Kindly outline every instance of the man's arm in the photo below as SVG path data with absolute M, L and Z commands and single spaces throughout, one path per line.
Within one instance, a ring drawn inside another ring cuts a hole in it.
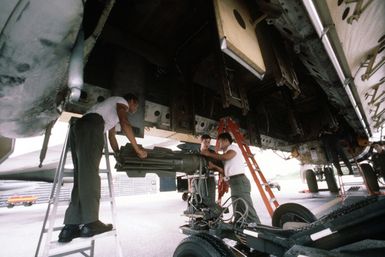
M 224 175 L 224 171 L 223 168 L 219 167 L 220 166 L 213 164 L 210 160 L 208 163 L 208 168 L 211 170 L 217 171 L 218 172 L 223 175 Z
M 142 158 L 146 158 L 147 156 L 147 152 L 140 148 L 137 143 L 133 132 L 132 127 L 127 118 L 128 107 L 126 105 L 118 103 L 117 106 L 117 112 L 122 130 L 128 139 L 131 143 L 135 151 L 138 155 L 138 157 Z
M 118 153 L 119 152 L 119 148 L 116 138 L 115 134 L 116 135 L 115 127 L 114 127 L 110 129 L 108 133 L 108 136 L 110 144 L 111 147 L 114 152 L 114 153 Z
M 222 161 L 226 161 L 231 159 L 235 157 L 236 153 L 234 150 L 229 150 L 225 153 L 223 154 L 213 153 L 208 150 L 205 150 L 201 151 L 201 154 L 208 157 L 218 160 Z

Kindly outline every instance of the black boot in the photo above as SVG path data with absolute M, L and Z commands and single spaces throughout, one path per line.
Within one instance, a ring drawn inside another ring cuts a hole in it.
M 112 224 L 105 224 L 98 220 L 97 221 L 83 225 L 82 229 L 81 227 L 80 236 L 83 237 L 91 237 L 95 235 L 99 234 L 112 230 L 113 227 Z
M 64 226 L 59 235 L 59 237 L 58 242 L 62 242 L 63 243 L 72 241 L 72 239 L 73 239 L 80 236 L 80 232 L 79 225 L 74 225 L 70 224 Z

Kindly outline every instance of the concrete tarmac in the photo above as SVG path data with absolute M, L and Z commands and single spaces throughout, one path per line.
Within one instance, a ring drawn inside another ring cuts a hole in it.
M 179 226 L 185 225 L 187 218 L 181 215 L 186 208 L 186 202 L 182 201 L 180 193 L 170 192 L 134 196 L 117 197 L 117 228 L 124 257 L 170 257 L 181 240 L 187 237 L 179 232 Z M 0 257 L 6 257 L 10 256 L 25 257 L 34 256 L 47 205 L 43 204 L 37 204 L 29 207 L 17 206 L 11 209 L 5 208 L 0 208 Z M 317 194 L 298 193 L 298 189 L 292 190 L 283 190 L 279 192 L 273 189 L 280 204 L 287 202 L 296 202 L 305 206 L 318 216 L 323 214 L 341 203 L 340 199 L 328 192 L 321 192 Z M 112 237 L 104 237 L 96 240 L 96 246 L 95 257 L 108 257 L 115 256 L 115 243 Z M 271 219 L 254 188 L 252 194 L 256 210 L 263 224 L 271 225 Z M 108 203 L 102 203 L 100 219 L 104 222 L 111 222 Z M 62 223 L 65 207 L 60 207 L 57 226 Z M 57 239 L 58 232 L 55 232 L 53 239 Z
M 128 257 L 162 257 L 171 256 L 177 245 L 185 236 L 179 232 L 179 226 L 185 224 L 185 217 L 181 215 L 186 207 L 186 203 L 181 200 L 181 194 L 173 192 L 171 193 L 163 193 L 135 196 L 117 197 L 117 231 L 122 248 L 123 256 Z M 34 256 L 46 210 L 47 204 L 37 204 L 29 207 L 17 206 L 11 209 L 5 208 L 0 208 L 0 257 L 6 257 L 10 256 L 25 257 Z M 95 257 L 108 257 L 115 256 L 115 242 L 112 237 L 104 237 L 96 240 Z M 101 207 L 100 218 L 103 222 L 107 223 L 111 222 L 109 203 L 102 203 Z M 65 207 L 61 207 L 58 211 L 57 225 L 62 224 Z M 53 239 L 57 239 L 58 232 L 55 232 Z M 73 256 L 82 256 L 78 254 Z

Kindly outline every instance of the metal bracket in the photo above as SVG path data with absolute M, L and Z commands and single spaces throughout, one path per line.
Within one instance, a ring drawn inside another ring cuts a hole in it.
M 329 31 L 331 26 L 334 26 L 332 25 L 327 25 L 329 26 L 325 26 L 321 34 L 320 39 L 324 39 L 323 38 Z
M 243 115 L 246 115 L 249 110 L 249 105 L 247 97 L 244 89 L 242 85 L 236 85 L 234 81 L 233 82 L 233 77 L 232 70 L 226 66 L 225 60 L 225 56 L 222 55 L 222 61 L 220 64 L 220 76 L 222 77 L 221 81 L 223 92 L 222 97 L 223 95 L 223 104 L 224 108 L 228 108 L 231 105 L 235 106 L 242 109 Z
M 372 105 L 376 103 L 379 99 L 381 102 L 381 98 L 385 93 L 385 91 L 384 91 L 378 96 L 377 97 L 377 93 L 380 87 L 385 81 L 385 77 L 382 77 L 379 82 L 370 87 L 368 91 L 365 95 L 365 100 L 367 100 L 371 95 L 371 98 L 369 102 L 368 101 L 368 105 Z M 373 90 L 373 94 L 369 94 L 370 89 L 371 90 Z
M 372 0 L 368 0 L 368 1 L 364 6 L 363 4 L 364 0 L 344 0 L 345 4 L 347 4 L 356 3 L 354 11 L 352 15 L 347 18 L 347 20 L 348 24 L 352 24 L 355 19 L 357 22 L 361 15 L 367 8 L 372 2 Z
M 350 83 L 354 82 L 354 79 L 351 77 L 346 77 L 343 83 L 344 86 L 348 86 Z
M 385 56 L 382 57 L 380 61 L 378 61 L 376 65 L 375 62 L 379 53 L 385 46 L 385 40 L 382 40 L 379 44 L 379 45 L 375 47 L 371 53 L 369 53 L 366 59 L 361 65 L 360 68 L 365 67 L 367 68 L 365 72 L 361 77 L 362 82 L 363 81 L 368 80 L 371 76 L 385 64 Z
M 146 125 L 155 126 L 156 128 L 169 130 L 170 128 L 170 108 L 167 106 L 155 103 L 149 101 L 145 101 L 145 119 Z

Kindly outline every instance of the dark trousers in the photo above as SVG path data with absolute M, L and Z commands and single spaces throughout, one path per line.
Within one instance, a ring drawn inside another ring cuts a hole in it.
M 341 146 L 339 146 L 335 144 L 328 143 L 324 143 L 324 146 L 327 159 L 328 162 L 333 162 L 333 164 L 337 170 L 338 174 L 342 176 L 342 173 L 339 156 L 345 164 L 348 169 L 350 174 L 353 174 L 352 166 L 351 165 Z
M 203 205 L 205 205 L 210 211 L 211 217 L 217 217 L 222 213 L 222 209 L 216 202 L 216 186 L 215 177 L 210 176 L 206 179 L 199 179 L 197 182 L 197 192 L 201 197 Z
M 333 154 L 333 163 L 336 167 L 337 170 L 341 171 L 341 167 L 339 163 L 339 158 L 337 157 L 340 157 L 343 161 L 348 169 L 350 174 L 353 174 L 353 170 L 351 165 L 341 146 L 340 146 L 336 148 L 336 153 Z
M 100 188 L 99 166 L 102 154 L 104 143 L 103 135 L 104 131 L 104 120 L 99 114 L 87 114 L 75 122 L 70 129 L 70 145 L 74 168 L 74 183 L 69 206 L 66 211 L 64 220 L 64 224 L 84 224 L 93 222 L 99 220 Z
M 253 205 L 250 193 L 251 193 L 251 185 L 249 179 L 244 175 L 238 175 L 230 177 L 229 183 L 231 190 L 231 196 L 233 201 L 238 198 L 243 199 L 246 203 L 248 207 L 248 212 L 246 221 L 249 223 L 261 223 L 259 218 L 253 206 Z M 235 222 L 241 217 L 241 214 L 245 213 L 245 206 L 243 202 L 239 201 L 235 203 L 234 213 L 235 211 Z
M 209 177 L 206 179 L 202 179 L 198 180 L 198 189 L 199 189 L 198 193 L 202 198 L 202 203 L 206 206 L 210 208 L 211 208 L 216 206 L 215 197 L 215 189 L 216 191 L 215 184 L 215 178 L 213 177 Z

